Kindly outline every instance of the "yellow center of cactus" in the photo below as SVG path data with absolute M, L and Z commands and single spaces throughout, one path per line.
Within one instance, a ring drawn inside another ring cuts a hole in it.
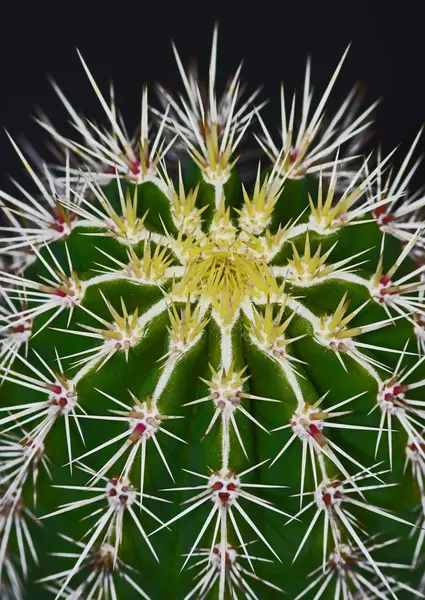
M 186 300 L 198 298 L 212 306 L 223 324 L 229 325 L 233 322 L 242 303 L 247 302 L 265 302 L 268 297 L 282 297 L 283 286 L 278 283 L 271 267 L 267 264 L 269 259 L 260 251 L 263 247 L 261 235 L 253 239 L 245 232 L 239 232 L 230 218 L 230 208 L 225 208 L 223 204 L 218 207 L 211 226 L 207 234 L 199 233 L 177 242 L 177 253 L 186 267 L 182 279 L 174 286 L 173 295 Z

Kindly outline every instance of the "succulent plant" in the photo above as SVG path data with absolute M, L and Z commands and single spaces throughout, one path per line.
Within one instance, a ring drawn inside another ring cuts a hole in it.
M 320 99 L 313 98 L 308 60 L 302 96 L 289 99 L 281 86 L 281 137 L 275 140 L 263 120 L 258 91 L 244 96 L 239 67 L 220 98 L 216 93 L 217 34 L 214 30 L 208 85 L 202 86 L 194 69 L 186 71 L 174 48 L 185 92 L 177 97 L 159 85 L 159 108 L 149 106 L 147 88 L 143 90 L 140 129 L 131 137 L 115 104 L 113 87 L 106 100 L 81 56 L 81 62 L 107 117 L 103 125 L 81 117 L 54 82 L 76 135 L 68 138 L 43 114 L 37 120 L 54 145 L 56 164 L 40 161 L 32 166 L 23 150 L 10 138 L 31 180 L 32 189 L 15 182 L 16 195 L 0 192 L 5 225 L 1 228 L 0 319 L 0 592 L 2 599 L 128 600 L 192 599 L 247 600 L 287 598 L 367 599 L 424 596 L 423 557 L 425 501 L 425 327 L 424 196 L 406 189 L 419 163 L 411 161 L 420 132 L 398 169 L 391 169 L 393 154 L 361 156 L 363 135 L 369 129 L 375 104 L 360 111 L 355 87 L 332 116 L 325 111 L 345 56 L 345 52 Z M 262 156 L 254 162 L 252 131 Z

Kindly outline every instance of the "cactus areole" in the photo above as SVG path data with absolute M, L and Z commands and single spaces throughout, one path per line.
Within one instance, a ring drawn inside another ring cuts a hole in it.
M 214 30 L 208 83 L 203 86 L 174 50 L 184 89 L 176 95 L 159 86 L 158 106 L 149 105 L 147 88 L 143 89 L 140 129 L 130 137 L 114 101 L 114 90 L 101 92 L 81 55 L 80 60 L 106 116 L 102 125 L 81 116 L 54 82 L 54 87 L 74 128 L 70 139 L 44 115 L 37 119 L 55 152 L 55 162 L 30 163 L 22 149 L 10 139 L 28 174 L 29 185 L 16 182 L 15 194 L 0 192 L 3 217 L 0 244 L 0 599 L 135 600 L 258 600 L 284 597 L 340 600 L 424 597 L 425 517 L 425 282 L 423 196 L 407 189 L 418 162 L 412 159 L 420 134 L 396 167 L 378 152 L 364 159 L 360 147 L 375 105 L 359 111 L 355 88 L 335 112 L 326 109 L 346 52 L 320 98 L 312 92 L 308 61 L 302 95 L 290 98 L 282 85 L 280 136 L 265 125 L 259 93 L 244 94 L 238 69 L 219 98 L 215 92 L 217 34 Z M 256 145 L 260 159 L 248 158 Z

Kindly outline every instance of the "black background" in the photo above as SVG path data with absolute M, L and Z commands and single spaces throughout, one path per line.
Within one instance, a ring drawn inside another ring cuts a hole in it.
M 56 125 L 60 126 L 67 116 L 44 74 L 51 73 L 77 109 L 96 119 L 102 119 L 102 111 L 81 67 L 74 47 L 79 47 L 99 85 L 106 95 L 109 78 L 115 81 L 117 102 L 131 131 L 138 122 L 142 83 L 159 80 L 168 87 L 181 89 L 170 42 L 174 40 L 185 63 L 192 55 L 199 58 L 203 75 L 207 76 L 208 58 L 214 21 L 219 22 L 219 81 L 223 82 L 244 57 L 243 78 L 251 90 L 260 84 L 264 85 L 263 96 L 272 99 L 264 113 L 270 129 L 277 128 L 279 111 L 279 84 L 282 79 L 289 90 L 294 87 L 301 89 L 307 53 L 311 54 L 313 61 L 313 80 L 317 94 L 322 91 L 348 43 L 353 43 L 330 104 L 335 109 L 356 80 L 366 88 L 366 103 L 383 98 L 378 110 L 373 146 L 380 142 L 386 151 L 402 142 L 401 153 L 406 149 L 425 118 L 425 61 L 423 1 L 389 2 L 380 1 L 303 2 L 298 0 L 216 3 L 212 0 L 193 2 L 165 2 L 156 0 L 129 2 L 123 0 L 107 3 L 74 0 L 47 2 L 3 0 L 0 17 L 0 122 L 18 139 L 24 135 L 38 150 L 44 147 L 44 134 L 29 117 L 39 104 Z M 10 191 L 12 187 L 7 175 L 20 176 L 22 168 L 4 133 L 0 130 L 0 185 Z M 422 185 L 425 172 L 423 166 L 416 176 L 415 185 Z M 418 152 L 425 152 L 425 134 L 420 143 Z

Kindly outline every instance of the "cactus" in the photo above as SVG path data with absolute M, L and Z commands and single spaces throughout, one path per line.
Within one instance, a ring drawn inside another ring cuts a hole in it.
M 289 98 L 281 86 L 281 139 L 274 139 L 264 121 L 257 92 L 244 96 L 239 67 L 220 98 L 216 94 L 217 33 L 214 29 L 208 86 L 201 86 L 195 70 L 186 71 L 174 49 L 185 92 L 177 97 L 159 85 L 160 108 L 149 106 L 147 88 L 143 89 L 140 130 L 131 138 L 115 105 L 113 87 L 105 100 L 82 56 L 80 60 L 107 119 L 101 126 L 80 116 L 54 82 L 75 131 L 75 139 L 66 137 L 43 114 L 37 120 L 53 143 L 59 164 L 30 164 L 24 151 L 10 138 L 32 182 L 32 189 L 16 183 L 16 195 L 0 192 L 5 226 L 1 227 L 0 320 L 0 594 L 2 599 L 116 600 L 120 599 L 249 600 L 287 598 L 359 599 L 424 597 L 425 449 L 425 304 L 423 196 L 406 191 L 419 162 L 411 162 L 420 132 L 398 169 L 391 169 L 392 155 L 361 157 L 359 149 L 376 105 L 359 111 L 355 87 L 334 115 L 324 113 L 346 54 L 345 52 L 320 99 L 313 98 L 308 60 L 302 97 Z M 242 164 L 252 148 L 251 130 L 263 155 L 250 172 Z

